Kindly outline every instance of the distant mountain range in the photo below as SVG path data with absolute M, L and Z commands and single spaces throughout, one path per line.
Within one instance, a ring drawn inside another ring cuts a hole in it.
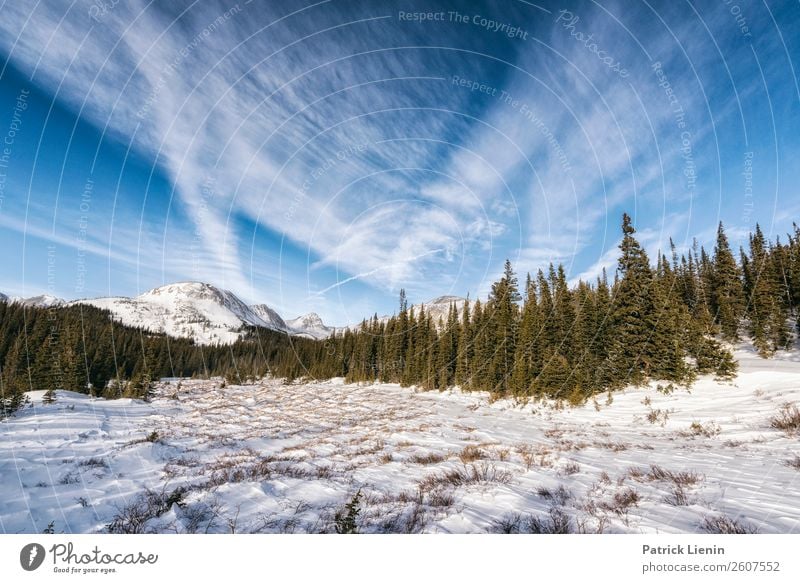
M 286 320 L 267 304 L 247 305 L 233 293 L 203 282 L 179 282 L 156 288 L 134 297 L 106 297 L 68 301 L 49 295 L 41 295 L 27 298 L 10 297 L 0 293 L 0 301 L 43 307 L 64 306 L 86 304 L 110 311 L 114 320 L 126 325 L 166 334 L 174 337 L 191 338 L 201 344 L 225 344 L 237 341 L 246 326 L 263 327 L 296 336 L 317 339 L 323 339 L 347 329 L 327 326 L 316 312 Z M 460 314 L 466 299 L 455 296 L 442 296 L 424 304 L 426 312 L 431 314 L 435 323 L 440 319 L 446 320 L 451 304 L 455 304 Z M 380 321 L 387 321 L 391 316 L 384 316 Z M 418 311 L 420 306 L 411 306 Z

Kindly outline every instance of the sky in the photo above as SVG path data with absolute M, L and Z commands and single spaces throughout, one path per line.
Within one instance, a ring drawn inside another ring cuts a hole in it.
M 672 239 L 680 251 L 697 241 L 711 249 L 718 221 L 723 221 L 733 246 L 743 245 L 757 222 L 771 239 L 786 234 L 800 213 L 800 4 L 796 1 L 638 2 L 497 0 L 493 2 L 268 1 L 0 0 L 0 290 L 9 295 L 51 294 L 68 299 L 138 293 L 175 281 L 205 281 L 232 291 L 249 303 L 266 302 L 287 318 L 314 311 L 330 324 L 342 325 L 396 311 L 399 290 L 405 287 L 411 304 L 447 294 L 483 298 L 509 258 L 520 276 L 562 261 L 572 282 L 615 270 L 622 212 L 628 212 L 651 258 Z

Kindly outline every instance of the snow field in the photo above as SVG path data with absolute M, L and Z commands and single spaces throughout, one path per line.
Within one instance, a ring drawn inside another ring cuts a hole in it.
M 738 530 L 769 533 L 800 532 L 800 440 L 797 433 L 773 428 L 770 421 L 800 399 L 800 364 L 795 353 L 766 361 L 740 349 L 740 376 L 730 384 L 703 377 L 690 390 L 653 385 L 604 395 L 578 409 L 553 403 L 490 402 L 485 393 L 421 392 L 391 384 L 347 385 L 340 380 L 287 384 L 271 379 L 253 385 L 223 386 L 219 379 L 161 383 L 152 404 L 126 399 L 109 401 L 63 392 L 51 406 L 41 403 L 42 392 L 30 393 L 32 405 L 0 425 L 0 531 L 38 533 L 50 526 L 57 532 L 333 532 L 343 524 L 347 503 L 355 499 L 359 532 L 555 532 L 654 533 Z

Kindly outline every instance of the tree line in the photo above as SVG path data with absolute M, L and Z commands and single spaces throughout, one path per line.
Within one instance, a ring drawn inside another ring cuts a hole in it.
M 725 379 L 734 375 L 737 367 L 726 344 L 747 335 L 764 358 L 792 344 L 800 299 L 800 231 L 796 226 L 785 242 L 766 240 L 758 224 L 736 260 L 721 222 L 711 254 L 697 245 L 679 256 L 672 244 L 668 254 L 660 251 L 653 264 L 636 238 L 630 217 L 624 214 L 617 266 L 611 281 L 605 271 L 594 281 L 569 285 L 563 265 L 550 266 L 520 283 L 509 260 L 486 300 L 451 304 L 447 317 L 437 321 L 422 307 L 410 309 L 402 289 L 398 313 L 385 321 L 376 316 L 326 340 L 305 339 L 262 328 L 247 328 L 238 342 L 223 346 L 199 346 L 190 340 L 173 338 L 114 323 L 107 311 L 80 305 L 56 308 L 35 308 L 0 302 L 0 393 L 6 413 L 19 406 L 25 391 L 35 389 L 66 389 L 109 397 L 148 397 L 154 379 L 166 376 L 224 376 L 228 382 L 239 383 L 269 375 L 288 379 L 345 377 L 348 382 L 393 382 L 436 390 L 457 385 L 468 390 L 487 390 L 497 397 L 535 398 L 544 396 L 582 402 L 594 394 L 656 379 L 685 385 L 698 375 L 712 373 Z

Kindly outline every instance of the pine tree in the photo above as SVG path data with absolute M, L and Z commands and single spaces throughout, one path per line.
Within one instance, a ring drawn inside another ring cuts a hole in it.
M 771 257 L 764 237 L 759 225 L 757 223 L 755 232 L 750 236 L 750 251 L 746 274 L 747 288 L 750 293 L 748 300 L 748 315 L 750 323 L 749 329 L 755 347 L 762 356 L 771 356 L 776 350 L 786 347 L 789 338 L 786 322 L 787 313 L 780 294 L 780 286 L 775 264 Z
M 516 346 L 518 307 L 517 302 L 522 298 L 519 294 L 517 278 L 513 271 L 510 261 L 506 260 L 504 268 L 504 273 L 500 280 L 493 284 L 487 305 L 490 314 L 488 322 L 488 331 L 495 348 L 490 362 L 488 375 L 489 389 L 497 392 L 502 395 L 507 393 L 513 369 Z
M 734 342 L 739 340 L 739 327 L 744 311 L 744 292 L 741 277 L 741 271 L 735 260 L 731 250 L 721 222 L 718 227 L 716 244 L 714 250 L 713 264 L 710 278 L 710 299 L 711 311 L 720 327 L 722 334 L 729 340 Z
M 511 391 L 514 396 L 524 398 L 530 396 L 533 390 L 533 379 L 540 373 L 540 369 L 537 365 L 535 354 L 541 356 L 539 342 L 541 324 L 539 314 L 535 285 L 528 273 L 526 284 L 526 291 L 519 329 L 519 334 L 514 361 L 514 367 L 511 380 Z
M 617 274 L 619 278 L 614 290 L 613 299 L 613 320 L 612 345 L 609 355 L 610 366 L 613 372 L 610 381 L 620 384 L 631 383 L 637 384 L 643 382 L 649 372 L 646 368 L 653 349 L 649 340 L 654 328 L 654 309 L 652 299 L 653 276 L 646 253 L 634 237 L 635 230 L 628 215 L 624 214 L 622 223 L 623 239 L 619 246 L 621 253 L 618 263 Z
M 461 321 L 459 325 L 459 332 L 457 361 L 455 375 L 455 383 L 463 388 L 469 387 L 469 381 L 470 369 L 473 352 L 473 343 L 470 311 L 471 311 L 469 298 L 468 297 L 462 308 Z
M 653 329 L 648 357 L 649 365 L 649 375 L 655 378 L 678 382 L 686 382 L 690 379 L 689 370 L 684 358 L 686 350 L 685 341 L 685 327 L 688 323 L 688 313 L 685 306 L 681 304 L 675 275 L 666 257 L 662 254 L 651 294 L 655 312 Z

